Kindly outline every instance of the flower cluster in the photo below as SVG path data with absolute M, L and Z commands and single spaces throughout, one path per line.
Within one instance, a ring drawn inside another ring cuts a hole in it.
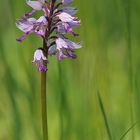
M 26 0 L 27 4 L 34 9 L 30 12 L 25 14 L 24 15 L 21 19 L 17 20 L 16 26 L 22 31 L 25 33 L 21 36 L 21 37 L 17 39 L 17 41 L 22 42 L 29 34 L 34 33 L 42 38 L 43 38 L 43 48 L 37 49 L 34 54 L 34 58 L 33 63 L 37 66 L 39 71 L 47 71 L 48 55 L 52 56 L 53 55 L 58 55 L 58 60 L 62 60 L 64 58 L 76 58 L 76 56 L 74 53 L 74 49 L 76 49 L 81 48 L 81 47 L 80 43 L 75 43 L 69 40 L 65 35 L 66 33 L 70 33 L 74 36 L 78 36 L 78 34 L 72 30 L 74 29 L 72 28 L 79 26 L 80 24 L 80 20 L 76 17 L 72 16 L 77 12 L 77 9 L 69 6 L 72 2 L 74 0 L 50 0 L 49 2 L 46 0 L 35 0 L 37 1 Z M 39 17 L 41 18 L 36 19 L 32 17 L 37 11 L 43 11 L 43 16 Z

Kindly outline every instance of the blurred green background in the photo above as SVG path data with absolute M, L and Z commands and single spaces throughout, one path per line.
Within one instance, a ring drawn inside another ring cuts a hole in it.
M 82 21 L 81 27 L 78 29 L 80 36 L 76 41 L 81 40 L 83 48 L 76 51 L 78 58 L 74 60 L 64 60 L 60 62 L 57 61 L 56 57 L 49 58 L 50 63 L 49 64 L 47 87 L 48 93 L 48 116 L 49 140 L 119 140 L 124 133 L 136 122 L 137 122 L 136 126 L 125 136 L 124 140 L 140 140 L 140 127 L 139 123 L 140 119 L 140 50 L 140 1 L 138 0 L 81 0 L 75 0 L 73 5 L 75 5 L 79 10 L 78 15 Z M 41 126 L 40 97 L 40 75 L 31 63 L 33 59 L 33 54 L 36 49 L 40 47 L 42 43 L 41 39 L 31 34 L 23 43 L 19 43 L 14 40 L 22 34 L 15 26 L 16 18 L 20 17 L 26 12 L 30 11 L 32 9 L 27 6 L 24 0 L 0 0 L 0 74 L 0 140 L 41 140 L 42 135 Z M 102 110 L 98 98 L 97 93 L 100 94 L 112 138 L 109 139 L 103 113 L 103 107 Z M 75 40 L 72 36 L 71 38 Z

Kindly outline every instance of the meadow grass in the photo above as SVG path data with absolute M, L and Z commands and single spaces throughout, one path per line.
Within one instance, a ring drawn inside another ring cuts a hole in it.
M 140 13 L 140 4 L 139 0 L 113 0 L 102 1 L 104 0 L 75 0 L 74 3 L 79 9 L 78 15 L 82 21 L 81 27 L 78 30 L 80 34 L 79 41 L 80 39 L 83 46 L 81 50 L 76 51 L 78 58 L 74 60 L 63 60 L 63 62 L 57 62 L 56 58 L 49 58 L 49 69 L 47 73 L 48 77 L 48 116 L 49 140 L 123 140 L 140 140 L 140 135 L 139 133 L 140 129 L 139 124 L 134 122 L 140 122 L 140 110 L 139 112 L 140 98 L 139 94 L 140 92 L 140 76 L 139 72 L 140 64 L 139 59 L 140 61 L 140 42 L 139 38 L 140 34 L 140 21 L 139 17 Z M 39 83 L 40 78 L 39 74 L 31 63 L 33 58 L 33 53 L 36 48 L 40 47 L 42 41 L 32 35 L 21 44 L 16 42 L 15 38 L 21 35 L 22 33 L 16 29 L 15 24 L 16 18 L 21 16 L 24 11 L 28 12 L 31 9 L 26 5 L 24 0 L 6 0 L 4 1 L 0 1 L 0 18 L 1 16 L 0 29 L 1 32 L 0 37 L 0 120 L 0 140 L 41 140 L 42 137 L 41 128 L 40 95 L 38 94 L 40 90 Z M 97 95 L 97 91 L 99 91 L 98 97 Z

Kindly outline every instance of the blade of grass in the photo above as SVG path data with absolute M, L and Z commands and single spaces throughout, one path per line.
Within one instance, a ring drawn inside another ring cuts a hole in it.
M 59 92 L 60 104 L 59 109 L 60 107 L 59 111 L 60 121 L 60 138 L 58 139 L 63 140 L 64 140 L 69 138 L 71 133 L 71 115 L 69 105 L 67 99 L 67 91 L 65 83 L 66 79 L 64 77 L 65 77 L 65 73 L 62 68 L 62 63 L 60 62 L 58 62 L 58 66 L 59 80 Z M 65 130 L 64 128 L 65 126 Z M 63 79 L 62 77 L 63 76 Z
M 100 107 L 103 117 L 106 128 L 107 133 L 109 138 L 109 140 L 112 140 L 111 132 L 109 127 L 109 123 L 108 122 L 106 113 L 104 107 L 101 97 L 99 91 L 97 94 L 99 102 Z
M 133 124 L 121 137 L 120 140 L 124 139 L 127 134 L 136 126 L 137 122 Z
M 130 117 L 131 121 L 131 124 L 134 124 L 134 114 L 135 116 L 134 107 L 134 97 L 135 99 L 134 94 L 134 83 L 135 79 L 134 78 L 133 63 L 133 55 L 132 40 L 132 25 L 131 25 L 132 8 L 131 0 L 125 0 L 125 7 L 126 19 L 127 35 L 127 39 L 128 55 L 129 71 L 129 75 L 130 91 L 129 95 L 130 105 L 130 113 L 131 117 L 130 115 L 131 119 Z M 132 140 L 135 140 L 135 132 L 136 131 L 132 130 Z

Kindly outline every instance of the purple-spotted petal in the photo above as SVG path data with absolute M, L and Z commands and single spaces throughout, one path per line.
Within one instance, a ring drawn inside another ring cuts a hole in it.
M 16 24 L 17 27 L 22 31 L 26 33 L 27 32 L 31 31 L 33 29 L 33 25 L 20 24 Z
M 59 34 L 64 34 L 68 32 L 69 32 L 70 27 L 71 28 L 68 23 L 60 22 L 59 22 L 57 26 L 57 30 Z
M 65 58 L 70 58 L 74 59 L 78 56 L 75 54 L 74 54 L 72 50 L 69 50 L 65 49 L 65 53 L 64 54 L 63 50 L 60 50 L 58 53 L 58 60 L 60 61 Z
M 74 59 L 77 58 L 77 55 L 72 52 L 71 50 L 67 50 L 68 55 L 72 58 Z
M 45 36 L 45 28 L 41 27 L 37 28 L 33 31 L 38 35 L 41 36 Z
M 47 22 L 45 17 L 43 16 L 42 16 L 36 21 L 36 25 L 34 26 L 36 26 L 35 30 L 34 30 L 37 35 L 41 36 L 45 36 L 46 26 Z
M 68 48 L 67 44 L 64 39 L 61 38 L 57 38 L 56 41 L 57 48 L 59 51 L 63 48 Z
M 60 50 L 63 48 L 72 50 L 70 49 L 77 49 L 81 48 L 81 45 L 73 42 L 67 39 L 63 39 L 59 37 L 59 38 L 56 39 L 56 43 L 58 51 L 59 50 Z
M 72 27 L 74 26 L 71 26 L 71 24 L 64 22 L 59 22 L 57 26 L 57 32 L 60 34 L 64 34 L 68 32 L 72 33 L 74 36 L 78 36 L 78 34 L 74 32 Z
M 47 20 L 46 20 L 45 16 L 42 16 L 35 22 L 40 23 L 46 24 Z
M 37 49 L 34 54 L 34 58 L 33 62 L 38 61 L 40 61 L 42 59 L 43 60 L 47 60 L 47 59 L 42 50 L 41 49 Z
M 47 71 L 47 66 L 48 60 L 45 55 L 44 56 L 43 50 L 39 49 L 37 49 L 34 54 L 34 58 L 33 63 L 38 67 L 38 71 L 42 71 L 43 72 Z
M 68 14 L 69 13 L 62 12 L 61 13 L 57 15 L 62 22 L 72 22 L 75 18 Z
M 59 13 L 57 16 L 62 22 L 67 23 L 71 26 L 71 27 L 80 25 L 80 20 L 77 19 L 79 18 L 74 17 L 67 13 L 63 12 Z
M 27 32 L 31 32 L 29 31 L 33 30 L 33 27 L 36 21 L 36 19 L 34 18 L 31 18 L 27 19 L 22 19 L 17 22 L 19 23 L 16 23 L 16 26 L 22 31 L 26 33 Z
M 69 56 L 63 53 L 64 52 L 60 50 L 58 54 L 58 60 L 60 61 L 64 58 L 68 58 Z

